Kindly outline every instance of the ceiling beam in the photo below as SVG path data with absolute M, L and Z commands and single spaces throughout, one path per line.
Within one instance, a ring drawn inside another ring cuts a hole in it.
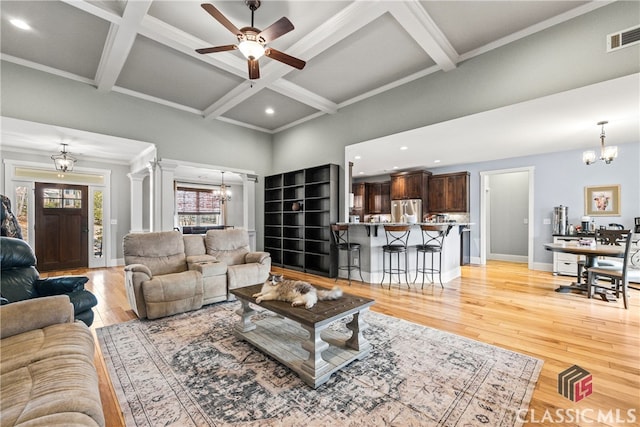
M 247 70 L 246 62 L 233 55 L 203 55 L 196 52 L 196 49 L 209 45 L 207 42 L 189 34 L 162 21 L 154 17 L 147 15 L 143 20 L 140 30 L 140 34 L 150 39 L 173 49 L 193 58 L 240 77 L 245 77 Z
M 400 24 L 404 27 L 407 32 L 430 57 L 445 71 L 449 71 L 455 68 L 459 55 L 431 17 L 418 1 L 404 1 L 402 2 L 389 2 L 389 11 Z
M 308 61 L 379 17 L 387 11 L 382 2 L 376 1 L 357 1 L 350 4 L 313 31 L 306 35 L 287 50 L 288 54 L 304 59 Z M 255 81 L 251 85 L 239 86 L 204 110 L 204 118 L 209 119 L 215 119 L 253 95 L 258 90 L 267 87 L 295 100 L 327 113 L 334 113 L 337 109 L 337 105 L 329 100 L 300 87 L 290 82 L 282 81 L 282 77 L 291 72 L 291 68 L 276 61 L 271 61 L 261 68 L 261 78 Z
M 104 92 L 112 90 L 121 72 L 132 47 L 143 19 L 147 13 L 152 1 L 153 0 L 138 0 L 127 2 L 120 24 L 112 23 L 105 44 L 102 55 L 96 74 L 96 81 L 98 90 Z

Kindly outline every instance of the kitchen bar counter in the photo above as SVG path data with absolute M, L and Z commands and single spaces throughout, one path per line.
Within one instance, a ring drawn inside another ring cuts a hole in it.
M 349 225 L 350 238 L 351 242 L 361 244 L 361 269 L 364 280 L 371 283 L 380 283 L 382 279 L 383 254 L 382 246 L 387 244 L 383 225 L 408 225 L 404 223 L 390 223 L 368 222 L 366 223 L 341 223 Z M 461 275 L 460 264 L 460 233 L 473 224 L 456 222 L 434 223 L 423 223 L 428 225 L 445 225 L 450 226 L 449 232 L 445 238 L 442 255 L 442 281 L 445 283 Z M 416 254 L 415 245 L 422 244 L 422 232 L 420 228 L 422 223 L 411 224 L 411 227 L 408 244 L 409 250 L 409 281 L 412 282 L 416 276 Z M 340 253 L 340 265 L 346 265 L 346 253 Z M 430 264 L 431 257 L 427 255 L 426 260 L 427 268 Z M 397 283 L 398 277 L 394 275 L 391 283 Z M 340 276 L 346 278 L 346 271 L 341 271 Z M 430 274 L 424 278 L 426 283 L 430 280 Z M 422 275 L 420 275 L 417 282 L 421 285 Z M 357 276 L 357 272 L 352 272 L 352 279 Z M 438 259 L 436 254 L 433 262 L 437 263 Z M 388 283 L 388 273 L 384 283 Z M 438 281 L 437 274 L 433 280 Z

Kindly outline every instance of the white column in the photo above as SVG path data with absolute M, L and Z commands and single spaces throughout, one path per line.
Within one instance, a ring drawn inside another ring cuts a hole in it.
M 130 195 L 131 199 L 130 208 L 130 232 L 135 233 L 142 232 L 144 231 L 143 220 L 143 183 L 144 179 L 148 174 L 148 170 L 126 174 L 130 180 Z
M 158 187 L 159 177 L 159 168 L 155 160 L 146 165 L 149 171 L 149 201 L 150 205 L 149 210 L 149 231 L 158 231 L 159 217 L 159 204 L 160 196 Z
M 178 166 L 177 162 L 165 160 L 160 160 L 158 163 L 160 171 L 160 177 L 159 181 L 160 191 L 160 197 L 159 210 L 160 214 L 158 231 L 166 231 L 173 230 L 176 225 L 175 212 L 175 190 L 174 186 L 175 178 L 175 171 Z
M 256 192 L 255 188 L 257 180 L 257 175 L 249 174 L 243 174 L 243 227 L 249 231 L 250 239 L 250 246 L 252 250 L 256 251 L 256 237 L 255 224 L 256 202 Z

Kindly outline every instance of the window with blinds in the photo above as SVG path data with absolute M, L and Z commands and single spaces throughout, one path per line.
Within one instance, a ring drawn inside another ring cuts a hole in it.
M 208 189 L 181 187 L 176 187 L 176 198 L 178 218 L 180 226 L 208 226 L 221 224 L 221 210 L 220 201 L 214 199 L 214 189 Z

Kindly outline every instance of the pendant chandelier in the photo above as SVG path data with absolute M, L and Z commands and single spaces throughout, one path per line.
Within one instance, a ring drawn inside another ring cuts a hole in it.
M 613 146 L 605 147 L 605 134 L 604 125 L 608 123 L 608 121 L 601 121 L 596 124 L 601 126 L 601 132 L 600 136 L 601 142 L 600 156 L 599 159 L 603 161 L 607 164 L 610 164 L 617 156 L 617 146 Z M 596 151 L 591 150 L 583 152 L 583 162 L 587 165 L 593 164 L 597 159 Z
M 55 169 L 60 172 L 69 172 L 73 171 L 74 165 L 77 159 L 69 154 L 66 150 L 67 144 L 61 142 L 60 154 L 52 155 L 51 158 L 54 162 Z
M 230 187 L 227 187 L 224 183 L 224 171 L 221 172 L 222 178 L 222 182 L 219 189 L 213 191 L 213 199 L 219 201 L 223 203 L 227 201 L 231 200 L 232 196 Z

